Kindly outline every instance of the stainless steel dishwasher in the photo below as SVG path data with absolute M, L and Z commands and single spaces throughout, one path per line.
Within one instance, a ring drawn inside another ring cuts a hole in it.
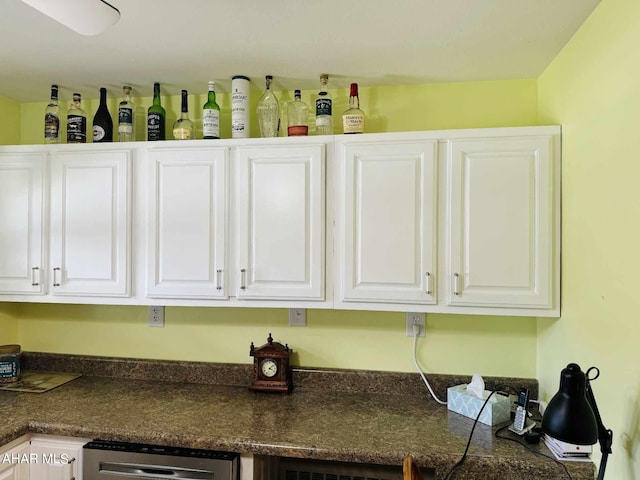
M 136 479 L 145 480 L 168 479 L 191 480 L 239 480 L 239 453 L 141 444 L 95 440 L 83 445 L 83 480 Z

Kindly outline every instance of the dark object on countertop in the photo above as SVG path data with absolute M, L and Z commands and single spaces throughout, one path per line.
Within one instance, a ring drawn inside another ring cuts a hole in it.
M 290 366 L 290 356 L 292 351 L 288 346 L 277 342 L 274 342 L 270 332 L 266 344 L 256 348 L 252 342 L 250 348 L 250 356 L 254 356 L 254 365 L 252 379 L 249 389 L 255 391 L 259 391 L 276 392 L 288 394 L 293 388 Z

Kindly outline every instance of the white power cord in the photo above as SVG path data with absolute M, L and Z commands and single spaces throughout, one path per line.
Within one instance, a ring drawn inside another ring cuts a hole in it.
M 415 366 L 417 370 L 429 391 L 433 399 L 440 404 L 447 405 L 447 402 L 441 400 L 437 397 L 433 391 L 420 366 L 417 359 L 417 341 L 420 329 L 420 325 L 414 323 L 412 327 L 413 329 L 414 344 L 413 347 L 413 358 Z

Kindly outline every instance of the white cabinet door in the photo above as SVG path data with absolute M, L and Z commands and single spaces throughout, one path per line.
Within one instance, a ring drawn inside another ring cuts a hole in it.
M 13 153 L 9 154 L 0 154 L 0 292 L 10 294 L 43 294 L 45 281 L 43 276 L 44 272 L 43 229 L 44 172 L 46 157 L 46 153 Z
M 553 136 L 536 137 L 453 140 L 449 144 L 448 235 L 447 301 L 449 305 L 545 308 L 553 307 L 554 277 L 554 246 L 556 242 L 554 223 L 557 214 L 554 200 L 555 154 Z
M 76 152 L 57 152 L 51 154 L 51 251 L 50 261 L 52 294 L 57 295 L 128 296 L 130 279 L 130 184 L 131 152 L 127 150 L 93 151 L 84 150 Z
M 433 140 L 417 141 L 378 141 L 374 143 L 343 143 L 340 157 L 342 161 L 338 191 L 339 243 L 338 269 L 341 273 L 339 298 L 343 301 L 430 304 L 435 303 L 437 199 L 437 141 Z
M 56 438 L 35 438 L 31 440 L 31 454 L 36 461 L 31 464 L 30 474 L 32 479 L 43 480 L 82 480 L 82 460 L 83 446 L 88 440 L 84 439 L 80 440 L 63 440 Z
M 149 231 L 147 297 L 160 297 L 206 299 L 223 298 L 228 297 L 226 264 L 227 182 L 228 148 L 161 148 L 149 150 Z
M 30 476 L 30 448 L 29 441 L 27 441 L 7 450 L 0 449 L 0 480 L 29 480 Z M 35 479 L 39 477 L 34 476 L 30 478 Z
M 263 298 L 324 300 L 324 268 L 325 216 L 324 145 L 293 145 L 255 148 L 239 147 L 237 151 L 238 175 L 237 197 L 238 205 L 238 298 Z

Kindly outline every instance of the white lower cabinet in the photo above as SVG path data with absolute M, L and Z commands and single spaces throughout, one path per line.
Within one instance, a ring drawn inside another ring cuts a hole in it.
M 88 439 L 80 439 L 65 437 L 33 436 L 31 440 L 30 452 L 33 461 L 30 466 L 30 479 L 35 480 L 82 480 L 82 461 L 83 445 L 89 441 Z
M 5 447 L 0 447 L 0 480 L 21 480 L 38 479 L 34 476 L 30 477 L 30 447 L 29 442 L 27 439 L 16 444 L 13 443 Z

